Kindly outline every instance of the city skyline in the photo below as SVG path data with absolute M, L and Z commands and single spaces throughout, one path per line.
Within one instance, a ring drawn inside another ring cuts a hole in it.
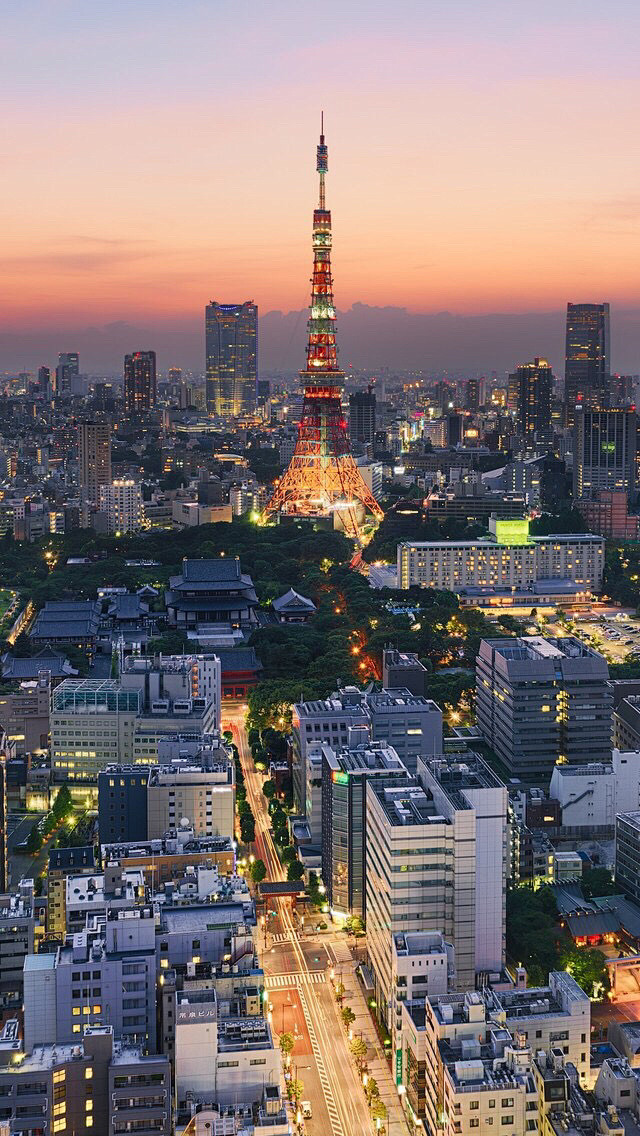
M 627 146 L 636 78 L 631 44 L 639 13 L 628 3 L 615 3 L 620 19 L 604 21 L 597 5 L 566 6 L 559 15 L 549 3 L 516 12 L 499 0 L 478 11 L 466 1 L 450 14 L 406 0 L 390 15 L 382 5 L 354 2 L 318 31 L 312 14 L 281 0 L 264 15 L 244 4 L 227 14 L 197 3 L 154 5 L 154 22 L 120 2 L 86 20 L 78 3 L 40 5 L 38 22 L 25 10 L 6 15 L 12 49 L 5 68 L 9 150 L 14 175 L 5 198 L 4 341 L 1 365 L 13 367 L 25 335 L 106 327 L 121 320 L 149 331 L 168 324 L 178 337 L 212 294 L 231 300 L 251 294 L 262 312 L 297 312 L 305 307 L 309 221 L 305 206 L 313 187 L 305 156 L 323 108 L 335 158 L 336 249 L 341 266 L 338 310 L 360 305 L 481 318 L 494 314 L 561 311 L 568 301 L 610 302 L 614 311 L 636 308 L 637 159 Z M 133 64 L 143 44 L 155 66 L 143 76 Z M 308 71 L 318 50 L 323 53 L 322 85 Z M 544 341 L 526 350 L 558 360 Z M 35 176 L 54 168 L 55 179 Z

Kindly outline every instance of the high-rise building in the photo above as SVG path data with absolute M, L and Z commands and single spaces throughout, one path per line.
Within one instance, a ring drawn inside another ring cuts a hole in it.
M 467 409 L 475 413 L 484 401 L 483 394 L 484 380 L 476 378 L 467 379 L 465 404 Z
M 168 369 L 168 382 L 171 384 L 180 384 L 182 381 L 182 368 L 173 366 Z
M 476 710 L 478 727 L 512 776 L 539 783 L 548 782 L 558 760 L 576 764 L 611 760 L 612 700 L 607 663 L 601 654 L 574 638 L 548 639 L 533 635 L 529 638 L 482 640 L 476 663 Z
M 370 384 L 366 391 L 357 391 L 349 396 L 349 431 L 351 442 L 366 444 L 373 443 L 376 429 L 376 396 Z
M 212 300 L 206 307 L 205 318 L 206 344 L 206 401 L 208 413 L 225 418 L 232 418 L 254 413 L 256 408 L 258 321 L 258 307 L 251 300 L 240 304 L 221 304 Z
M 125 355 L 124 364 L 124 409 L 126 415 L 138 414 L 152 409 L 156 403 L 156 351 L 138 351 L 129 355 Z
M 347 423 L 341 406 L 345 373 L 339 367 L 335 325 L 336 317 L 331 269 L 331 213 L 325 205 L 325 178 L 328 168 L 328 150 L 321 132 L 316 166 L 319 177 L 319 202 L 313 216 L 313 250 L 314 258 L 306 366 L 300 374 L 304 397 L 296 447 L 290 464 L 267 506 L 267 514 L 333 517 L 335 522 L 352 535 L 357 535 L 366 512 L 381 520 L 383 513 L 357 467 L 351 454 Z
M 595 497 L 599 490 L 622 490 L 629 494 L 636 488 L 637 416 L 635 411 L 624 409 L 598 410 L 580 409 L 575 412 L 573 460 L 573 494 L 575 499 Z
M 518 394 L 517 405 L 518 428 L 527 443 L 548 445 L 552 444 L 553 436 L 551 421 L 551 407 L 553 383 L 553 375 L 550 366 L 546 360 L 536 357 L 533 362 L 519 365 L 516 370 Z
M 45 366 L 41 366 L 38 370 L 38 384 L 39 392 L 46 395 L 49 389 L 50 383 L 50 369 Z
M 579 405 L 586 409 L 603 409 L 607 404 L 610 369 L 610 312 L 608 303 L 596 304 L 581 304 L 567 303 L 567 314 L 565 365 L 565 420 L 567 426 L 572 427 L 575 419 L 575 408 Z
M 72 377 L 79 375 L 79 356 L 77 352 L 59 353 L 57 369 L 56 370 L 56 394 L 59 394 L 70 389 Z
M 141 485 L 130 479 L 118 479 L 109 484 L 100 486 L 99 510 L 107 514 L 108 532 L 117 534 L 140 531 L 144 524 L 144 511 Z
M 83 500 L 98 506 L 100 499 L 100 487 L 112 484 L 111 457 L 111 424 L 105 421 L 86 421 L 78 424 L 78 432 L 79 484 Z

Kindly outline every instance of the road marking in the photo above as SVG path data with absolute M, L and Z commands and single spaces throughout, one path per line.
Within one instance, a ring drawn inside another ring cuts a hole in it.
M 326 975 L 322 972 L 311 972 L 307 975 L 296 973 L 288 974 L 265 975 L 265 988 L 288 987 L 296 986 L 301 987 L 310 984 L 315 984 L 326 983 Z
M 304 992 L 301 987 L 299 997 L 303 1012 L 322 1089 L 334 1136 L 344 1136 L 344 1129 L 340 1122 L 337 1107 L 334 1100 L 326 1070 L 322 1053 L 316 1035 Z
M 276 933 L 272 935 L 272 940 L 273 944 L 279 944 L 292 942 L 295 938 L 295 941 L 300 941 L 299 935 L 296 933 L 292 936 L 288 933 Z

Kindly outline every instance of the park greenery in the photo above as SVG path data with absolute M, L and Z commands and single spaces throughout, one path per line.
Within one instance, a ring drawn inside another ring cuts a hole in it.
M 596 949 L 577 948 L 561 924 L 556 901 L 552 889 L 545 886 L 535 890 L 527 886 L 510 887 L 507 893 L 507 953 L 512 963 L 526 967 L 529 985 L 538 986 L 546 984 L 550 971 L 567 970 L 590 997 L 599 997 L 609 990 L 609 980 L 604 954 Z

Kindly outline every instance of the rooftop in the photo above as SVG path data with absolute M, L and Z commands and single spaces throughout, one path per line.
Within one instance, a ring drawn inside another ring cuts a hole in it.
M 380 784 L 374 778 L 368 782 L 367 791 L 374 794 L 385 815 L 387 822 L 393 827 L 422 826 L 432 824 L 444 825 L 450 823 L 437 810 L 432 798 L 412 779 L 394 785 Z

